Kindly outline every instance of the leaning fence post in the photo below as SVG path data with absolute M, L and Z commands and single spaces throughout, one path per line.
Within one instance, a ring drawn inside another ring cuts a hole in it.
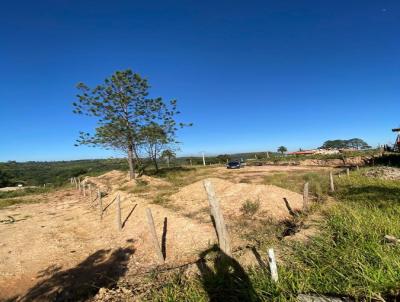
M 102 198 L 101 194 L 100 189 L 98 189 L 97 194 L 98 194 L 99 204 L 100 220 L 102 220 L 103 216 L 103 211 Z
M 303 194 L 303 211 L 307 211 L 308 210 L 309 196 L 309 184 L 307 181 L 304 185 Z
M 120 195 L 118 194 L 116 198 L 117 216 L 117 222 L 118 230 L 120 231 L 122 230 L 121 217 L 121 212 L 120 199 Z
M 331 192 L 334 192 L 335 190 L 333 176 L 332 171 L 330 171 L 330 188 Z
M 221 250 L 228 256 L 232 256 L 230 240 L 224 220 L 223 216 L 220 210 L 220 206 L 211 183 L 209 180 L 204 180 L 203 183 L 208 196 L 208 202 L 209 200 L 211 214 L 214 220 L 217 231 L 219 244 Z
M 150 208 L 147 208 L 146 211 L 148 222 L 150 230 L 152 237 L 154 248 L 158 256 L 159 260 L 161 264 L 164 264 L 164 260 L 165 261 L 161 250 L 157 236 L 154 222 L 151 210 Z
M 268 251 L 269 265 L 270 267 L 271 277 L 274 282 L 278 282 L 278 273 L 276 261 L 274 253 L 274 251 L 271 247 Z

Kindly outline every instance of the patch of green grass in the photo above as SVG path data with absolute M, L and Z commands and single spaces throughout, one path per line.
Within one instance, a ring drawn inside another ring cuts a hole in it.
M 329 193 L 329 172 L 325 170 L 320 170 L 322 171 L 312 172 L 295 171 L 287 172 L 280 172 L 265 176 L 263 183 L 278 186 L 295 192 L 302 193 L 304 186 L 305 182 L 309 182 L 309 194 L 314 197 L 318 201 L 324 201 Z
M 12 191 L 4 192 L 0 192 L 0 199 L 9 198 L 19 197 L 29 195 L 37 194 L 41 194 L 49 192 L 53 190 L 52 188 L 47 188 L 40 187 L 36 188 L 30 188 L 20 189 Z
M 131 184 L 120 187 L 119 189 L 126 192 L 136 194 L 146 192 L 149 190 L 149 185 L 148 181 L 139 179 L 137 179 L 136 182 L 136 184 L 132 186 Z
M 259 268 L 246 271 L 249 281 L 260 301 L 294 301 L 299 293 L 315 293 L 323 295 L 332 295 L 349 296 L 361 301 L 380 300 L 393 301 L 400 298 L 400 245 L 388 244 L 383 240 L 385 235 L 392 235 L 400 239 L 400 182 L 365 178 L 353 172 L 350 177 L 335 178 L 337 191 L 334 195 L 339 202 L 323 212 L 324 218 L 321 222 L 320 234 L 307 242 L 275 242 L 277 256 L 283 253 L 284 257 L 278 258 L 279 282 L 275 285 L 271 280 L 269 273 Z M 180 279 L 178 284 L 175 280 L 168 282 L 159 290 L 153 291 L 150 300 L 159 301 L 209 301 L 206 285 L 200 278 Z M 217 276 L 212 285 L 213 290 L 226 292 L 226 299 L 234 301 L 236 292 L 231 288 L 232 282 L 231 277 Z M 283 178 L 275 176 L 274 182 L 282 183 Z M 287 181 L 292 181 L 292 185 L 297 185 L 292 176 Z
M 33 199 L 22 199 L 14 198 L 12 199 L 0 199 L 0 209 L 2 209 L 13 205 L 20 204 L 27 204 L 36 203 L 37 201 Z
M 168 168 L 160 169 L 159 172 L 151 176 L 154 176 L 162 178 L 174 185 L 176 187 L 181 187 L 185 186 L 202 179 L 207 176 L 210 176 L 210 171 L 212 171 L 213 167 L 175 167 L 173 168 Z
M 157 195 L 153 200 L 153 202 L 154 204 L 163 205 L 167 204 L 169 202 L 168 195 L 164 193 L 161 193 Z

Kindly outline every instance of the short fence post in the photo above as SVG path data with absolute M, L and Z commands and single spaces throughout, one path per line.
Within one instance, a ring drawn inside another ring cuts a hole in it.
M 91 184 L 88 184 L 88 187 L 90 202 L 92 198 L 92 193 Z
M 79 177 L 78 179 L 78 185 L 80 195 L 82 191 L 81 185 L 81 181 Z
M 330 171 L 330 188 L 331 192 L 334 192 L 335 190 L 333 176 L 332 171 Z
M 219 244 L 220 249 L 228 256 L 232 256 L 231 248 L 230 239 L 229 235 L 227 231 L 223 216 L 220 210 L 220 206 L 211 183 L 209 180 L 204 180 L 203 184 L 207 193 L 210 206 L 211 216 L 213 217 L 217 231 Z
M 351 176 L 350 175 L 350 170 L 348 167 L 346 170 L 347 177 Z
M 157 236 L 154 222 L 151 210 L 150 208 L 147 208 L 146 211 L 148 222 L 150 230 L 152 237 L 154 248 L 158 256 L 159 260 L 161 264 L 164 264 L 164 260 L 165 261 L 161 250 Z
M 278 282 L 278 273 L 276 261 L 274 253 L 274 251 L 271 247 L 268 251 L 269 265 L 270 267 L 271 277 L 274 282 Z
M 303 211 L 307 211 L 308 210 L 309 196 L 309 184 L 307 181 L 304 185 L 303 194 Z
M 356 168 L 358 172 L 359 170 L 359 166 L 357 164 Z
M 76 190 L 78 190 L 78 182 L 76 178 L 74 178 L 75 186 Z
M 122 230 L 121 217 L 121 212 L 120 199 L 120 195 L 118 194 L 116 198 L 117 216 L 117 222 L 118 230 L 120 231 Z
M 83 196 L 86 197 L 86 184 L 84 183 L 82 183 L 83 192 Z
M 102 220 L 103 216 L 103 211 L 102 198 L 101 193 L 99 188 L 97 192 L 97 193 L 99 201 L 99 208 L 100 216 L 100 220 Z

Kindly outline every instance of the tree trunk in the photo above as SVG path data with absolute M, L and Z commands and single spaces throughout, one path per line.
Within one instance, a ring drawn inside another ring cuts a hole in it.
M 133 145 L 133 148 L 134 162 L 139 174 L 141 173 L 140 170 L 143 166 L 143 164 L 138 154 L 138 153 L 136 145 Z
M 167 157 L 167 166 L 170 167 L 170 159 L 171 158 Z
M 130 180 L 135 179 L 135 165 L 134 161 L 133 154 L 132 146 L 129 146 L 128 149 L 128 156 L 129 172 Z
M 157 172 L 159 171 L 157 160 L 156 156 L 154 154 L 153 159 L 154 165 Z

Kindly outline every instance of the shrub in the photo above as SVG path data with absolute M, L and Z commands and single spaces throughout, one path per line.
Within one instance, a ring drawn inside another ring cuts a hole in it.
M 257 212 L 259 209 L 260 205 L 260 201 L 258 200 L 256 201 L 246 200 L 242 205 L 241 209 L 240 209 L 243 214 L 244 215 L 250 217 L 254 216 Z

